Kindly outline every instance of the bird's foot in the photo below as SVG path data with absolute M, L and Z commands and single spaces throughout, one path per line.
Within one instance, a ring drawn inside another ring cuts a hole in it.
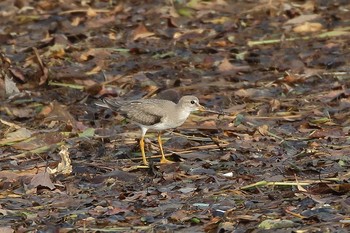
M 174 161 L 169 160 L 165 158 L 161 158 L 160 162 L 161 164 L 165 164 L 174 163 Z

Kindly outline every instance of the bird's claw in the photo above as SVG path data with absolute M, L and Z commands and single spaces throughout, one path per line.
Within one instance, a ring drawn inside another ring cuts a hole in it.
M 169 160 L 165 158 L 161 158 L 160 163 L 161 164 L 165 164 L 174 163 L 174 161 Z

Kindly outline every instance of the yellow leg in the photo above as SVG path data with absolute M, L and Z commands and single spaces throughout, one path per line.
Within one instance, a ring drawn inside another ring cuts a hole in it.
M 148 165 L 148 163 L 146 159 L 144 147 L 144 136 L 142 136 L 140 140 L 140 146 L 141 150 L 142 158 L 144 165 Z
M 158 141 L 162 157 L 161 158 L 160 163 L 173 163 L 173 161 L 171 161 L 165 158 L 165 157 L 162 145 L 161 137 L 161 133 L 159 131 L 158 136 Z

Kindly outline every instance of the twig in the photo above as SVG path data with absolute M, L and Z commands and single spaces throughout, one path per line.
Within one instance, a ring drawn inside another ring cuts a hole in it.
M 329 183 L 332 181 L 326 179 L 326 180 L 319 181 L 321 180 L 314 180 L 299 182 L 288 182 L 290 181 L 282 182 L 274 182 L 262 181 L 256 182 L 256 183 L 241 187 L 240 189 L 245 190 L 253 188 L 256 188 L 264 186 L 298 186 L 298 185 L 302 186 L 306 186 L 319 183 Z

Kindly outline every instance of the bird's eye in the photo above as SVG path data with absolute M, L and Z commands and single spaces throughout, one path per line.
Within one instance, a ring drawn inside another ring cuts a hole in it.
M 189 103 L 194 104 L 195 104 L 195 101 L 193 100 Z

